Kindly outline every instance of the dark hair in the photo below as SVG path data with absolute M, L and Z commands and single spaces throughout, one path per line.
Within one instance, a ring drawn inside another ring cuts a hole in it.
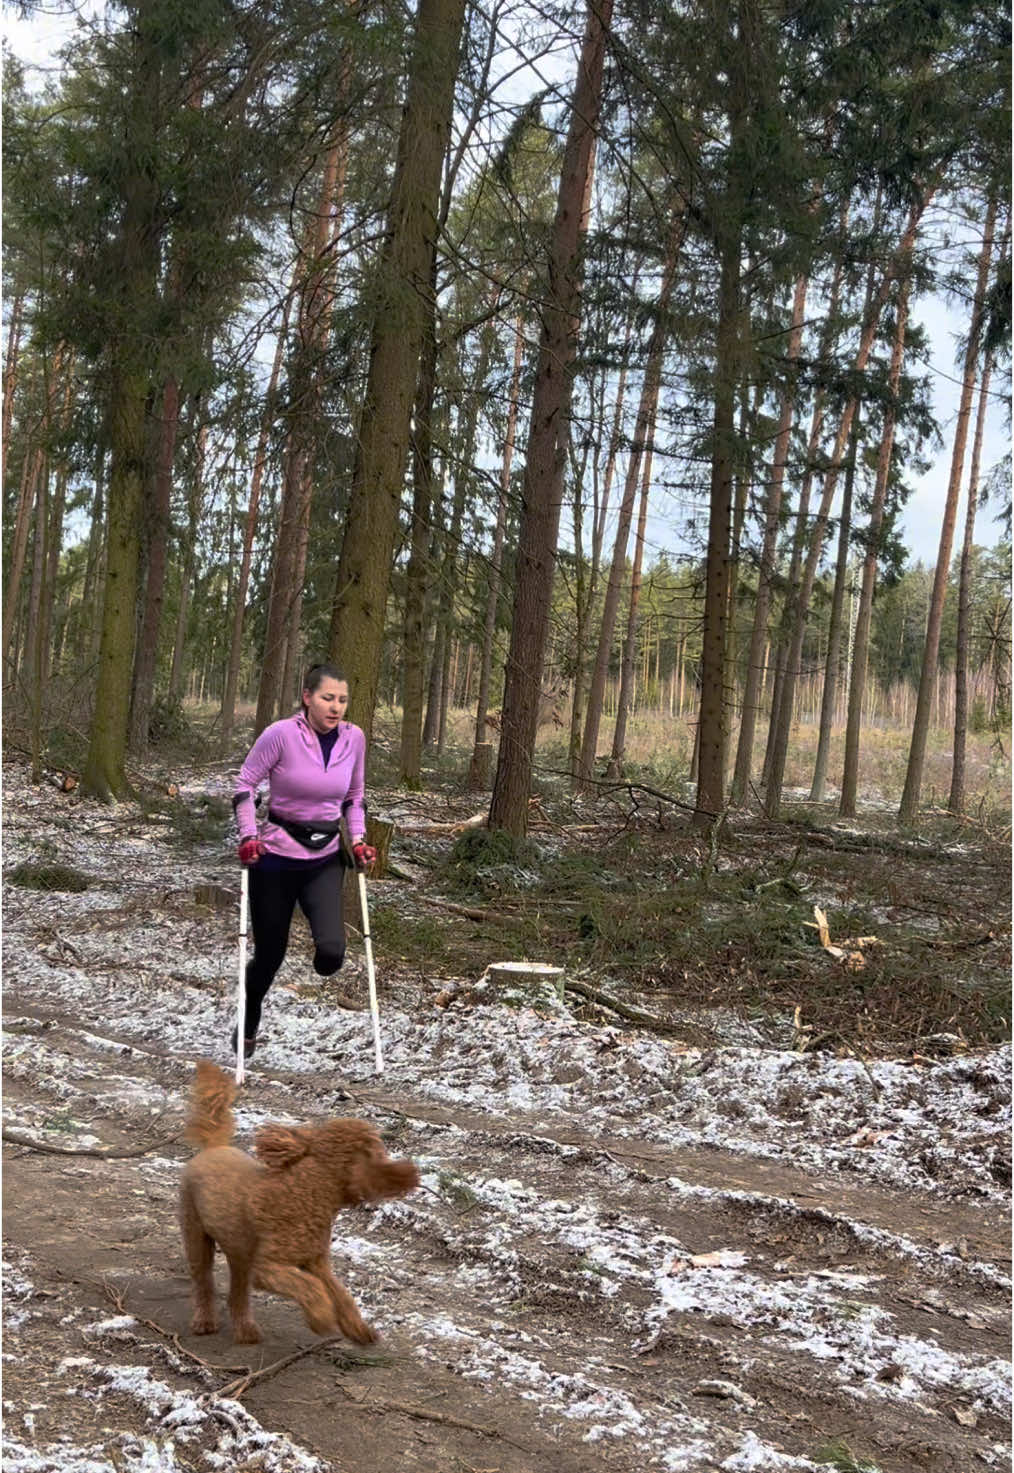
M 327 662 L 311 665 L 306 672 L 302 683 L 301 691 L 315 692 L 325 679 L 347 682 L 347 676 L 334 664 Z

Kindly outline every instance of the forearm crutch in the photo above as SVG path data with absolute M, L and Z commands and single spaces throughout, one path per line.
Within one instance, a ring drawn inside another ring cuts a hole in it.
M 237 999 L 236 1059 L 235 1078 L 238 1085 L 244 1082 L 246 990 L 247 945 L 249 906 L 249 867 L 243 864 L 241 871 L 239 926 L 239 961 Z
M 368 911 L 365 871 L 359 869 L 357 872 L 368 979 L 370 1007 L 373 1029 L 375 1049 L 375 1072 L 379 1073 L 383 1072 L 383 1063 L 380 1033 L 379 1014 L 374 963 Z

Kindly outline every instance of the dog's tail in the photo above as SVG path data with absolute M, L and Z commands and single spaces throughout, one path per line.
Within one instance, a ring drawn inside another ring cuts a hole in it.
M 234 1135 L 235 1123 L 231 1106 L 237 1090 L 234 1077 L 209 1060 L 201 1060 L 197 1064 L 185 1129 L 185 1138 L 201 1150 L 228 1145 Z

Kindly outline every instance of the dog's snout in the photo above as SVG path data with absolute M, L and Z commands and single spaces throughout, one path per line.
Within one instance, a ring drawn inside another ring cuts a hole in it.
M 414 1163 L 409 1160 L 392 1160 L 388 1158 L 374 1166 L 370 1183 L 371 1195 L 377 1199 L 399 1197 L 407 1194 L 419 1186 L 419 1173 Z

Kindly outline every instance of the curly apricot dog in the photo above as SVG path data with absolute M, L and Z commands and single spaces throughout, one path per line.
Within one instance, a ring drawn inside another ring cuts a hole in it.
M 258 1161 L 230 1144 L 234 1131 L 232 1104 L 236 1087 L 233 1078 L 212 1062 L 198 1062 L 186 1130 L 186 1137 L 199 1148 L 185 1169 L 180 1186 L 180 1213 L 184 1244 L 193 1284 L 195 1308 L 190 1330 L 196 1335 L 217 1331 L 212 1261 L 217 1243 L 231 1269 L 228 1303 L 236 1343 L 257 1343 L 262 1337 L 249 1307 L 252 1286 L 296 1300 L 312 1330 L 321 1335 L 338 1332 L 363 1345 L 378 1337 L 363 1319 L 347 1289 L 333 1276 L 329 1260 L 332 1222 L 340 1207 L 406 1195 L 419 1184 L 418 1170 L 411 1161 L 390 1159 L 374 1127 L 358 1119 L 334 1119 L 321 1124 L 292 1127 L 269 1123 L 256 1133 L 254 1147 Z

